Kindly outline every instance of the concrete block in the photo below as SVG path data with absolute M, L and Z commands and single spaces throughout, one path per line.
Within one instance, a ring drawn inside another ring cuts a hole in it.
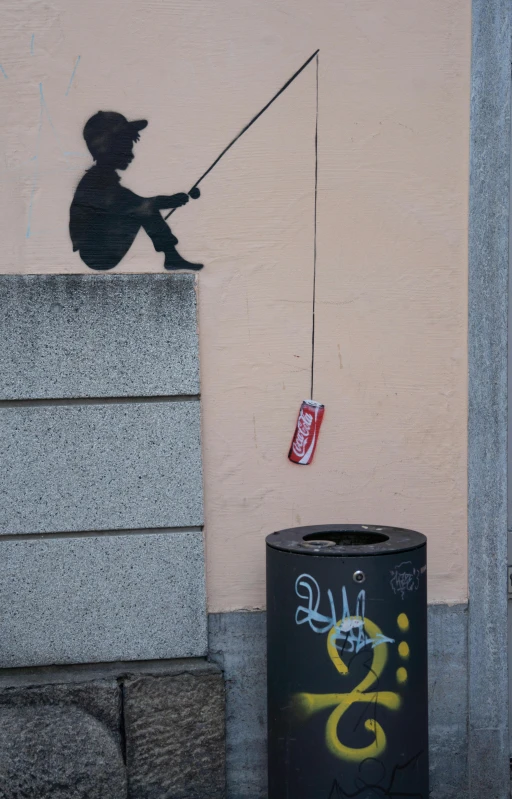
M 510 73 L 512 54 L 512 5 L 509 0 L 472 0 L 472 15 L 470 186 L 469 198 L 468 409 L 468 453 L 469 609 L 469 779 L 472 799 L 485 796 L 502 799 L 510 795 L 510 750 L 507 707 L 510 689 L 508 658 L 506 567 L 507 561 L 507 517 L 512 510 L 512 503 L 507 510 L 509 462 L 507 452 L 510 405 L 508 382 L 512 357 L 509 345 L 510 253 L 510 141 L 512 99 Z
M 221 673 L 184 673 L 179 675 L 164 677 L 138 677 L 124 682 L 124 703 L 129 799 L 225 799 L 224 687 Z
M 493 729 L 471 729 L 469 737 L 468 759 L 470 764 L 470 799 L 510 799 L 510 779 L 503 779 L 503 761 L 504 753 L 508 754 L 510 745 L 507 732 L 499 728 Z
M 197 339 L 195 277 L 190 275 L 2 275 L 0 281 L 0 399 L 192 395 L 199 394 L 198 343 Z
M 226 684 L 226 725 L 227 799 L 264 799 L 267 795 L 267 745 L 266 646 L 266 612 L 230 612 L 209 615 L 209 656 L 223 668 Z
M 2 634 L 0 652 L 0 668 L 41 665 L 204 656 L 206 652 L 206 610 L 203 539 L 202 532 L 191 532 L 153 534 L 81 537 L 0 541 L 0 605 L 2 609 Z
M 466 605 L 430 605 L 428 613 L 429 639 L 429 742 L 430 764 L 430 789 L 432 799 L 464 799 L 469 796 L 468 768 L 468 610 Z
M 200 435 L 200 410 L 198 401 L 178 402 L 90 404 L 25 407 L 0 407 L 0 535 L 11 534 L 195 526 L 202 525 L 202 481 Z
M 120 743 L 120 692 L 115 682 L 105 683 L 90 683 L 80 686 L 42 686 L 38 688 L 8 689 L 0 691 L 0 799 L 115 799 L 126 799 L 126 775 Z

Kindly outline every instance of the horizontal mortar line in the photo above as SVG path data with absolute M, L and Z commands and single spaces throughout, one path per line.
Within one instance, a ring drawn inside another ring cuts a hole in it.
M 140 397 L 106 397 L 84 398 L 27 399 L 9 400 L 0 400 L 0 408 L 23 407 L 39 407 L 70 406 L 93 405 L 116 404 L 149 404 L 179 402 L 196 402 L 200 400 L 200 394 L 192 395 L 175 395 Z
M 0 533 L 0 543 L 4 541 L 17 541 L 79 538 L 102 537 L 112 537 L 128 535 L 172 534 L 186 532 L 202 532 L 204 526 L 165 527 L 132 529 L 134 528 L 114 530 L 80 531 L 67 531 L 36 533 L 30 533 L 16 534 L 8 533 L 4 534 Z

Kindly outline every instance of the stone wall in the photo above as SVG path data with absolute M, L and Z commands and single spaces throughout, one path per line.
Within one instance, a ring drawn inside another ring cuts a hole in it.
M 0 653 L 0 799 L 195 799 L 224 797 L 225 775 L 224 685 L 220 668 L 206 662 L 207 626 L 204 561 L 198 353 L 195 280 L 192 275 L 158 276 L 5 276 L 0 276 L 0 598 L 2 609 Z
M 206 654 L 206 608 L 204 566 L 199 381 L 195 283 L 193 275 L 9 276 L 0 277 L 0 431 L 2 455 L 0 462 L 0 601 L 3 609 L 0 667 L 202 656 Z
M 69 668 L 46 672 L 40 669 L 16 671 L 0 676 L 0 799 L 130 799 L 223 799 L 225 795 L 224 683 L 220 670 L 212 664 L 195 660 L 174 663 L 123 665 L 98 670 Z

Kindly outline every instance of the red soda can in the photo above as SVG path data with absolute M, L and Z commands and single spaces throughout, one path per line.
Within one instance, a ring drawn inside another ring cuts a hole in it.
M 288 455 L 289 460 L 294 463 L 302 465 L 307 465 L 311 463 L 317 445 L 318 437 L 324 414 L 325 406 L 312 400 L 306 400 L 302 402 L 294 435 Z

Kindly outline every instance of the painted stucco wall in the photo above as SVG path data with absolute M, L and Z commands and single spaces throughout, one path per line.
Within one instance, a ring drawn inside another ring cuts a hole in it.
M 315 463 L 303 469 L 285 458 L 301 400 L 310 396 L 315 93 L 315 68 L 307 69 L 204 181 L 202 196 L 171 218 L 183 255 L 206 265 L 198 277 L 209 608 L 213 611 L 264 606 L 264 535 L 281 527 L 318 522 L 359 521 L 415 527 L 428 535 L 430 602 L 458 602 L 466 598 L 467 210 L 470 43 L 470 1 L 464 0 L 205 0 L 51 1 L 4 0 L 0 33 L 1 101 L 0 273 L 90 272 L 72 250 L 67 227 L 69 203 L 81 174 L 91 163 L 80 132 L 89 116 L 101 109 L 150 120 L 122 182 L 143 196 L 186 191 L 239 130 L 316 48 L 320 47 L 318 219 L 315 396 L 327 409 Z M 162 257 L 141 233 L 115 272 L 162 272 Z

